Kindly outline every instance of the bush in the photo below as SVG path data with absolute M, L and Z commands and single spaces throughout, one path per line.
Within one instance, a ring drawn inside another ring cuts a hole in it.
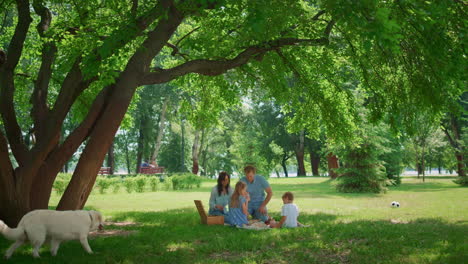
M 173 185 L 172 178 L 166 176 L 164 179 L 164 190 L 168 191 L 169 190 L 173 188 Z
M 148 177 L 144 176 L 138 176 L 132 179 L 135 183 L 135 190 L 138 192 L 144 192 L 144 190 L 146 183 L 147 180 L 145 179 Z
M 376 193 L 385 192 L 386 190 L 385 186 L 386 176 L 385 168 L 377 158 L 377 153 L 376 146 L 371 143 L 366 143 L 356 146 L 347 148 L 343 153 L 342 160 L 346 165 L 342 168 L 338 169 L 339 174 L 341 174 L 337 179 L 338 183 L 336 187 L 338 191 L 347 193 L 362 192 L 372 192 Z
M 201 177 L 190 173 L 185 173 L 181 174 L 176 174 L 171 177 L 172 181 L 173 188 L 174 190 L 191 189 L 195 186 L 200 187 L 202 181 Z
M 159 178 L 155 177 L 157 176 L 151 176 L 153 177 L 148 177 L 147 180 L 148 180 L 148 184 L 150 187 L 152 192 L 153 192 L 157 191 L 158 181 L 159 183 Z
M 462 186 L 468 186 L 468 176 L 461 176 L 457 177 L 457 179 L 453 180 L 453 182 Z
M 133 191 L 135 187 L 135 183 L 134 178 L 130 177 L 125 177 L 127 178 L 124 178 L 123 182 L 123 186 L 124 186 L 126 191 L 129 193 L 133 192 Z
M 116 177 L 117 178 L 112 178 L 110 179 L 112 190 L 112 191 L 114 194 L 119 192 L 119 191 L 121 187 L 121 179 Z
M 96 181 L 96 186 L 99 190 L 100 195 L 101 194 L 105 194 L 107 189 L 109 189 L 109 186 L 110 188 L 112 184 L 112 180 L 106 177 L 102 176 L 98 176 L 97 180 Z
M 65 191 L 71 179 L 71 174 L 65 173 L 59 173 L 56 178 L 56 179 L 53 184 L 53 188 L 56 192 L 58 195 L 62 195 Z

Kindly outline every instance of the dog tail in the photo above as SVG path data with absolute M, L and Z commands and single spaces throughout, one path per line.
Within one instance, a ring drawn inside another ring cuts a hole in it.
M 23 228 L 20 224 L 17 228 L 11 228 L 7 226 L 4 222 L 0 220 L 0 232 L 6 239 L 10 240 L 15 241 L 25 236 L 25 233 Z

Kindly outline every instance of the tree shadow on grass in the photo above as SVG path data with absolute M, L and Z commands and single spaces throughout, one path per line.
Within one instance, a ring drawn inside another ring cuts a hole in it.
M 397 186 L 393 186 L 389 188 L 391 191 L 418 192 L 428 192 L 443 191 L 457 189 L 462 188 L 462 187 L 455 185 L 447 185 L 447 183 L 441 182 L 424 182 L 426 183 L 420 182 L 422 183 L 402 183 L 401 185 Z
M 281 194 L 287 191 L 293 192 L 297 198 L 323 198 L 332 197 L 357 198 L 361 198 L 365 197 L 369 198 L 376 197 L 380 196 L 382 194 L 372 193 L 342 193 L 337 191 L 334 185 L 336 180 L 330 179 L 316 183 L 296 184 L 271 184 L 272 188 L 275 193 Z
M 57 257 L 53 258 L 45 249 L 41 251 L 42 256 L 41 260 L 33 260 L 30 254 L 30 247 L 24 247 L 14 255 L 13 263 L 181 263 L 239 263 L 246 262 L 269 263 L 464 263 L 468 256 L 467 239 L 468 225 L 448 223 L 439 219 L 420 219 L 407 223 L 394 224 L 389 221 L 362 220 L 344 223 L 339 221 L 335 214 L 301 214 L 300 221 L 311 226 L 305 228 L 281 229 L 254 231 L 225 226 L 211 226 L 201 225 L 199 216 L 194 207 L 160 212 L 126 212 L 116 213 L 111 216 L 113 221 L 135 221 L 138 225 L 121 227 L 108 225 L 107 229 L 136 230 L 136 234 L 125 237 L 100 237 L 90 240 L 90 244 L 96 254 L 88 256 L 77 242 L 64 243 L 59 252 Z M 0 250 L 5 251 L 9 244 L 4 239 L 0 239 Z

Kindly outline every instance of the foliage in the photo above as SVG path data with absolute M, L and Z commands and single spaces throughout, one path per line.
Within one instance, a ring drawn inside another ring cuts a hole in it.
M 115 177 L 110 179 L 111 181 L 112 192 L 115 194 L 119 192 L 121 188 L 122 184 L 122 179 L 119 177 Z
M 161 147 L 159 158 L 159 165 L 163 166 L 169 172 L 181 172 L 181 164 L 187 164 L 189 159 L 189 155 L 190 151 L 189 144 L 185 143 L 184 156 L 182 160 L 182 137 L 178 130 L 179 127 L 175 127 L 176 131 L 170 131 L 168 142 Z M 184 167 L 187 168 L 187 166 Z
M 133 178 L 128 178 L 125 180 L 132 180 L 134 182 L 135 186 L 136 193 L 137 192 L 144 192 L 146 184 L 147 184 L 147 177 L 145 176 L 140 175 Z
M 56 180 L 54 182 L 53 187 L 56 192 L 56 193 L 60 195 L 64 193 L 66 188 L 68 185 L 71 179 L 71 175 L 67 173 L 59 173 L 57 176 Z
M 99 176 L 96 181 L 96 184 L 95 184 L 98 189 L 100 194 L 102 194 L 106 193 L 107 189 L 109 189 L 112 185 L 113 184 L 112 179 L 104 176 Z
M 146 179 L 148 180 L 147 185 L 151 186 L 150 187 L 152 192 L 158 191 L 157 190 L 159 183 L 159 178 L 155 176 L 151 176 Z
M 345 164 L 345 166 L 337 170 L 340 175 L 336 187 L 339 192 L 373 192 L 378 193 L 383 192 L 387 189 L 384 187 L 385 181 L 385 168 L 377 158 L 379 153 L 375 144 L 371 144 L 371 140 L 366 143 L 358 144 L 360 145 L 345 148 L 341 153 L 340 158 Z
M 135 189 L 136 185 L 133 177 L 126 177 L 123 181 L 123 185 L 127 193 L 132 193 Z
M 172 183 L 173 189 L 176 190 L 191 189 L 196 186 L 198 189 L 200 186 L 202 181 L 200 176 L 195 175 L 191 173 L 183 173 L 179 174 L 174 174 L 170 176 Z
M 468 176 L 458 176 L 460 177 L 456 177 L 458 178 L 453 181 L 453 182 L 462 186 L 468 186 Z

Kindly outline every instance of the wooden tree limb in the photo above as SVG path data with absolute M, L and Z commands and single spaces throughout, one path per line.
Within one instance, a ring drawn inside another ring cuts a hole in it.
M 137 0 L 132 0 L 132 2 L 131 13 L 133 17 L 136 17 L 138 9 L 139 1 Z
M 36 82 L 35 83 L 34 90 L 31 96 L 31 101 L 33 105 L 31 113 L 36 130 L 39 132 L 38 136 L 40 139 L 42 130 L 40 126 L 44 125 L 44 121 L 49 111 L 47 104 L 47 97 L 50 80 L 52 76 L 52 67 L 57 50 L 57 48 L 54 42 L 46 42 L 42 49 L 42 55 L 41 64 Z M 34 0 L 33 5 L 35 11 L 41 18 L 41 20 L 36 27 L 38 32 L 41 37 L 45 37 L 45 34 L 49 27 L 52 19 L 51 11 L 42 4 L 42 1 Z
M 15 29 L 15 32 L 10 42 L 8 49 L 7 60 L 5 66 L 4 66 L 7 71 L 13 71 L 18 63 L 22 53 L 23 49 L 24 41 L 26 37 L 32 19 L 30 15 L 29 5 L 29 1 L 25 0 L 17 0 L 18 23 Z
M 263 45 L 252 46 L 247 48 L 232 59 L 220 60 L 216 60 L 200 59 L 189 61 L 170 69 L 161 69 L 157 71 L 146 74 L 142 79 L 140 85 L 144 85 L 164 83 L 186 74 L 191 73 L 197 73 L 202 75 L 213 76 L 222 74 L 232 69 L 248 63 L 251 58 L 259 58 L 269 51 L 275 50 L 282 47 L 299 45 L 318 46 L 328 45 L 328 39 L 323 37 L 324 38 L 312 39 L 304 39 L 286 38 L 275 40 L 268 42 Z
M 59 169 L 68 161 L 78 148 L 86 139 L 90 134 L 94 126 L 97 119 L 98 119 L 106 105 L 106 100 L 112 92 L 113 86 L 106 86 L 98 95 L 91 106 L 89 111 L 85 118 L 75 130 L 69 135 L 67 137 L 60 146 L 53 151 L 49 156 L 46 161 L 47 163 L 54 164 L 59 164 Z
M 18 63 L 22 53 L 24 43 L 30 24 L 32 20 L 30 14 L 29 5 L 29 1 L 23 0 L 18 0 L 17 2 L 18 22 L 15 28 L 15 31 L 9 45 L 5 62 L 0 65 L 0 111 L 6 131 L 6 135 L 14 156 L 20 166 L 24 163 L 28 155 L 28 150 L 23 141 L 21 129 L 18 123 L 13 103 L 14 89 L 15 91 L 14 80 L 14 71 Z
M 12 174 L 13 176 L 13 167 L 9 157 L 8 150 L 8 144 L 4 135 L 2 131 L 0 129 L 0 178 L 3 178 L 2 181 L 5 184 L 13 179 Z M 8 177 L 9 179 L 6 178 Z

